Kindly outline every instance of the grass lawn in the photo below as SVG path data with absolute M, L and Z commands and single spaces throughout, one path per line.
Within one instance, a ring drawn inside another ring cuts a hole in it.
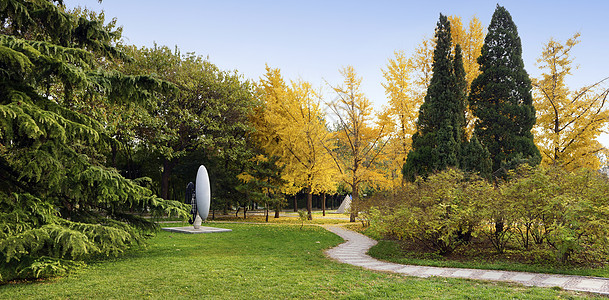
M 213 226 L 233 229 L 233 232 L 195 235 L 161 232 L 151 239 L 147 248 L 133 251 L 122 257 L 89 264 L 86 268 L 63 278 L 40 282 L 11 284 L 0 286 L 0 299 L 115 299 L 136 298 L 171 299 L 187 298 L 206 299 L 316 299 L 340 298 L 351 299 L 390 298 L 427 299 L 535 299 L 592 297 L 587 294 L 488 282 L 441 278 L 424 279 L 367 271 L 360 268 L 332 261 L 324 256 L 323 250 L 343 242 L 339 237 L 319 227 L 306 225 L 302 230 L 293 225 L 227 224 L 213 224 Z

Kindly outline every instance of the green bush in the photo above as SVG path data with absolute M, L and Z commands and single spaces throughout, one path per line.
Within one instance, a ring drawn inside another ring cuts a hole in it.
M 474 247 L 485 247 L 490 244 L 496 252 L 503 253 L 507 248 L 530 261 L 544 260 L 537 255 L 545 253 L 550 257 L 553 252 L 557 263 L 592 263 L 605 261 L 609 251 L 609 240 L 606 234 L 609 230 L 609 182 L 596 172 L 585 170 L 567 172 L 559 168 L 521 167 L 508 173 L 507 180 L 494 186 L 476 176 L 452 169 L 446 170 L 406 186 L 386 201 L 390 206 L 377 199 L 377 206 L 370 209 L 371 231 L 384 236 L 424 246 L 443 255 L 450 254 L 473 238 L 486 238 L 488 244 L 481 239 Z M 487 251 L 482 248 L 473 252 Z
M 449 254 L 462 245 L 470 241 L 481 221 L 481 204 L 488 201 L 492 196 L 493 190 L 491 185 L 478 177 L 472 176 L 468 178 L 465 173 L 455 169 L 450 169 L 431 176 L 424 180 L 420 178 L 413 183 L 406 186 L 396 197 L 401 200 L 401 205 L 394 210 L 381 216 L 380 211 L 375 218 L 375 230 L 393 235 L 400 239 L 412 241 L 423 245 L 444 255 Z

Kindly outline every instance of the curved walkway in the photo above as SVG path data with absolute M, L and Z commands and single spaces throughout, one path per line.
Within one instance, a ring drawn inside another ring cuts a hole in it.
M 547 274 L 509 271 L 450 268 L 408 265 L 386 262 L 375 259 L 366 254 L 369 249 L 377 243 L 376 241 L 356 232 L 334 225 L 328 225 L 323 227 L 343 238 L 345 242 L 325 252 L 328 256 L 340 262 L 362 267 L 371 270 L 398 273 L 411 276 L 424 277 L 434 276 L 512 282 L 528 286 L 547 287 L 557 286 L 566 290 L 589 292 L 609 295 L 609 278 L 603 278 L 569 275 Z

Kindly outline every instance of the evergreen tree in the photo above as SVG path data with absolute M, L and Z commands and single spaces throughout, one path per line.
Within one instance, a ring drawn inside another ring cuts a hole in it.
M 104 104 L 137 103 L 147 105 L 151 94 L 172 90 L 169 84 L 147 76 L 126 76 L 117 72 L 108 72 L 101 68 L 101 61 L 108 63 L 122 56 L 110 42 L 117 36 L 105 30 L 100 22 L 69 14 L 51 1 L 10 0 L 0 3 L 0 120 L 0 282 L 20 278 L 34 278 L 56 275 L 78 264 L 80 260 L 92 255 L 116 255 L 142 240 L 147 230 L 156 228 L 156 224 L 132 213 L 145 211 L 186 215 L 185 207 L 179 201 L 166 201 L 155 196 L 151 190 L 142 186 L 147 180 L 126 180 L 115 170 L 105 166 L 106 155 L 114 141 L 104 124 L 83 113 L 84 104 L 94 99 L 104 99 Z
M 482 145 L 476 135 L 474 134 L 471 139 L 467 142 L 463 144 L 461 160 L 460 164 L 460 168 L 464 171 L 477 173 L 483 178 L 490 180 L 491 178 L 491 174 L 492 162 L 491 158 L 490 153 L 487 148 Z
M 534 143 L 531 130 L 535 122 L 535 110 L 532 104 L 531 82 L 527 73 L 521 56 L 522 52 L 521 43 L 516 27 L 508 11 L 503 7 L 498 5 L 493 15 L 478 62 L 480 66 L 481 74 L 473 81 L 469 98 L 470 107 L 477 120 L 475 127 L 475 133 L 482 144 L 489 150 L 493 162 L 492 167 L 493 172 L 500 170 L 502 163 L 506 164 L 515 159 L 524 159 L 531 165 L 539 164 L 540 154 Z
M 455 84 L 454 88 L 455 98 L 455 104 L 453 113 L 457 125 L 455 129 L 455 137 L 460 137 L 460 140 L 455 141 L 460 145 L 467 141 L 468 138 L 466 133 L 467 121 L 466 117 L 467 105 L 467 93 L 468 85 L 466 79 L 466 73 L 464 68 L 462 52 L 460 44 L 455 44 L 454 51 L 453 70 L 455 78 Z
M 441 14 L 437 26 L 435 36 L 437 41 L 433 59 L 433 74 L 425 98 L 425 102 L 421 105 L 417 122 L 417 132 L 413 136 L 412 149 L 408 155 L 403 171 L 406 178 L 412 181 L 418 176 L 426 176 L 435 171 L 458 166 L 461 146 L 466 139 L 464 135 L 466 122 L 465 117 L 465 74 L 463 67 L 460 46 L 455 47 L 455 58 L 453 59 L 452 50 L 451 31 L 450 24 L 446 16 Z
M 250 163 L 247 167 L 246 171 L 237 176 L 244 183 L 236 188 L 247 194 L 249 198 L 265 208 L 265 219 L 268 223 L 269 213 L 269 208 L 274 208 L 276 212 L 276 218 L 279 218 L 279 210 L 286 204 L 286 200 L 281 192 L 287 182 L 282 176 L 284 169 L 280 162 L 280 157 L 276 156 L 267 156 L 263 154 L 258 154 Z

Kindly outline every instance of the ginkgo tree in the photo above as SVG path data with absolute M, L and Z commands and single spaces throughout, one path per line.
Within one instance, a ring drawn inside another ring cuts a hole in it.
M 571 53 L 573 49 L 579 42 L 580 33 L 576 33 L 564 43 L 551 39 L 546 44 L 540 57 L 537 61 L 540 69 L 544 72 L 539 78 L 533 81 L 534 91 L 534 104 L 537 111 L 537 122 L 535 128 L 537 145 L 542 155 L 542 164 L 560 166 L 568 170 L 575 170 L 580 168 L 599 169 L 600 163 L 598 154 L 605 148 L 596 140 L 609 122 L 609 113 L 607 99 L 609 92 L 607 85 L 609 77 L 575 91 L 569 89 L 565 81 L 574 68 Z
M 382 70 L 385 81 L 382 85 L 389 100 L 389 106 L 388 111 L 392 126 L 390 130 L 391 134 L 387 147 L 387 154 L 394 157 L 386 159 L 390 165 L 387 169 L 390 173 L 389 176 L 392 180 L 394 188 L 398 180 L 402 184 L 401 170 L 406 161 L 407 154 L 410 151 L 412 135 L 416 132 L 416 122 L 418 111 L 422 98 L 418 97 L 412 88 L 411 77 L 411 62 L 404 51 L 395 51 L 395 58 L 390 58 L 385 69 Z
M 382 182 L 386 180 L 383 175 L 377 168 L 387 143 L 390 125 L 386 112 L 375 116 L 371 101 L 360 91 L 361 79 L 351 65 L 339 70 L 344 79 L 343 85 L 331 87 L 336 95 L 336 99 L 328 105 L 337 120 L 337 128 L 335 135 L 337 150 L 331 152 L 339 170 L 342 175 L 342 181 L 350 187 L 352 192 L 352 201 L 350 221 L 354 222 L 357 215 L 357 207 L 359 203 L 360 189 L 364 183 Z
M 259 139 L 268 153 L 279 156 L 284 168 L 284 178 L 290 183 L 285 192 L 296 192 L 303 189 L 307 195 L 307 204 L 308 218 L 312 219 L 312 194 L 332 192 L 336 186 L 336 170 L 331 157 L 327 150 L 331 145 L 330 141 L 331 135 L 327 128 L 323 108 L 320 99 L 309 82 L 301 81 L 293 81 L 289 86 L 284 82 L 279 69 L 274 69 L 267 66 L 265 76 L 261 81 L 261 96 L 264 101 L 265 106 L 255 123 L 259 129 L 258 135 L 263 135 Z

